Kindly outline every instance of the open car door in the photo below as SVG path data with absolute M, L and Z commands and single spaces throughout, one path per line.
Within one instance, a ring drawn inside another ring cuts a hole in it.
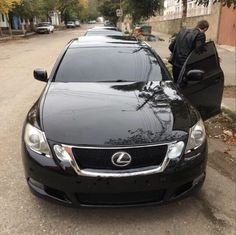
M 201 48 L 196 49 L 190 54 L 183 67 L 179 77 L 178 82 L 180 89 L 183 94 L 190 102 L 200 113 L 203 120 L 205 120 L 216 115 L 221 112 L 221 104 L 224 86 L 224 75 L 222 70 L 220 66 L 219 59 L 214 42 L 208 42 Z

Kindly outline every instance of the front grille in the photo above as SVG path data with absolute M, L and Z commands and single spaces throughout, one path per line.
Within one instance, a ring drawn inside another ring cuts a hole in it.
M 128 192 L 122 193 L 108 194 L 98 193 L 94 194 L 94 193 L 90 194 L 86 193 L 76 193 L 76 197 L 78 201 L 80 204 L 91 205 L 107 205 L 107 206 L 111 205 L 115 206 L 116 205 L 131 205 L 147 203 L 161 202 L 164 198 L 165 192 L 164 190 L 154 190 L 156 191 L 152 191 L 142 192 L 144 191 L 138 192 L 132 192 L 126 193 Z
M 118 149 L 100 149 L 74 148 L 72 150 L 76 161 L 80 169 L 86 169 L 109 170 L 124 170 L 141 168 L 154 166 L 161 165 L 165 157 L 167 150 L 167 145 L 159 145 L 161 146 L 140 147 L 136 148 Z M 130 155 L 132 159 L 131 163 L 127 166 L 123 167 L 114 166 L 111 159 L 114 154 L 121 151 L 126 152 Z

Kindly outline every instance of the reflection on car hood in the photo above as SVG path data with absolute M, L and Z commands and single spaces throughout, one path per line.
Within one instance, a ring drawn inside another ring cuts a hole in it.
M 48 139 L 62 143 L 74 145 L 89 145 L 93 146 L 104 145 L 136 145 L 154 143 L 162 143 L 168 141 L 172 141 L 181 138 L 187 134 L 190 123 L 188 110 L 185 103 L 175 89 L 172 82 L 124 82 L 120 83 L 51 83 L 44 102 L 43 113 L 43 125 L 45 133 Z

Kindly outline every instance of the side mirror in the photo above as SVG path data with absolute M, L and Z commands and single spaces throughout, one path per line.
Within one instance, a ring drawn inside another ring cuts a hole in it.
M 43 69 L 35 69 L 33 73 L 35 79 L 40 81 L 47 82 L 48 80 L 48 78 L 47 71 Z
M 186 80 L 187 82 L 192 81 L 201 81 L 203 79 L 204 71 L 200 70 L 190 70 L 187 74 L 186 76 Z

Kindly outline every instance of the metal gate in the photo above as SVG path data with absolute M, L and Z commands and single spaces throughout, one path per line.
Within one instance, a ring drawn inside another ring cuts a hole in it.
M 219 29 L 218 42 L 220 44 L 234 46 L 236 46 L 236 9 L 233 9 L 233 7 L 229 8 L 226 6 L 224 7 L 222 7 L 221 12 Z

